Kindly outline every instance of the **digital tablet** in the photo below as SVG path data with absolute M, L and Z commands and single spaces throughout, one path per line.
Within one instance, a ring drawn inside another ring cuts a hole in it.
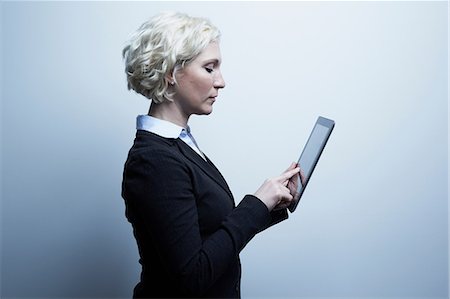
M 304 176 L 302 181 L 299 176 L 297 184 L 298 184 L 297 191 L 291 204 L 288 208 L 291 213 L 294 212 L 306 187 L 319 159 L 335 125 L 335 121 L 322 117 L 318 117 L 313 129 L 299 158 L 298 163 Z

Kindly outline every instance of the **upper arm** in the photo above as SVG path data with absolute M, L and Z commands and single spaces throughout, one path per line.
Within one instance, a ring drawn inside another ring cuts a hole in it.
M 153 244 L 159 252 L 160 256 L 164 259 L 164 264 L 168 265 L 172 272 L 180 272 L 192 258 L 188 255 L 194 255 L 200 250 L 201 245 L 195 199 L 192 188 L 191 176 L 189 174 L 189 170 L 176 156 L 163 152 L 150 152 L 129 159 L 125 169 L 124 186 L 127 201 L 133 208 L 133 213 L 139 218 L 138 223 L 145 225 L 145 230 L 151 234 L 153 240 Z M 183 254 L 179 253 L 179 248 L 183 248 Z

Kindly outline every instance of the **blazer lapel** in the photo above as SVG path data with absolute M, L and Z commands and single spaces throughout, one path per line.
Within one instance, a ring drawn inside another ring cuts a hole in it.
M 176 143 L 182 154 L 195 164 L 200 168 L 219 185 L 225 190 L 234 201 L 233 196 L 225 180 L 219 171 L 209 159 L 210 158 L 206 157 L 207 161 L 206 161 L 201 157 L 191 148 L 187 144 L 181 140 L 177 138 Z

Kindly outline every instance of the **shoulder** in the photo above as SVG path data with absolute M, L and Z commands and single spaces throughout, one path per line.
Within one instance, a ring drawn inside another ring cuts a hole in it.
M 146 199 L 148 195 L 157 196 L 162 196 L 168 194 L 169 190 L 174 189 L 174 184 L 179 188 L 189 188 L 191 181 L 191 171 L 190 167 L 180 152 L 175 139 L 164 138 L 152 133 L 138 130 L 134 144 L 130 150 L 124 166 L 122 186 L 122 196 L 126 199 Z
M 177 144 L 177 140 L 172 138 L 165 138 L 150 132 L 138 130 L 133 145 L 130 150 L 127 158 L 126 167 L 135 166 L 149 167 L 147 166 L 161 167 L 182 166 L 184 160 Z
M 148 150 L 169 149 L 175 146 L 176 139 L 172 138 L 168 138 L 162 137 L 154 133 L 142 130 L 137 130 L 133 145 L 131 150 Z

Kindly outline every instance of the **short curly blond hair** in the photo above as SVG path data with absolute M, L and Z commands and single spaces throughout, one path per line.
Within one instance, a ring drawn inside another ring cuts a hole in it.
M 173 12 L 165 12 L 156 15 L 142 25 L 131 37 L 123 49 L 122 54 L 125 61 L 125 71 L 127 76 L 128 90 L 132 89 L 137 92 L 156 103 L 160 103 L 166 100 L 172 101 L 172 95 L 168 90 L 169 83 L 167 79 L 167 75 L 172 74 L 179 68 L 183 67 L 198 56 L 211 42 L 219 41 L 220 37 L 220 32 L 208 19 L 202 18 L 192 17 L 186 14 Z

